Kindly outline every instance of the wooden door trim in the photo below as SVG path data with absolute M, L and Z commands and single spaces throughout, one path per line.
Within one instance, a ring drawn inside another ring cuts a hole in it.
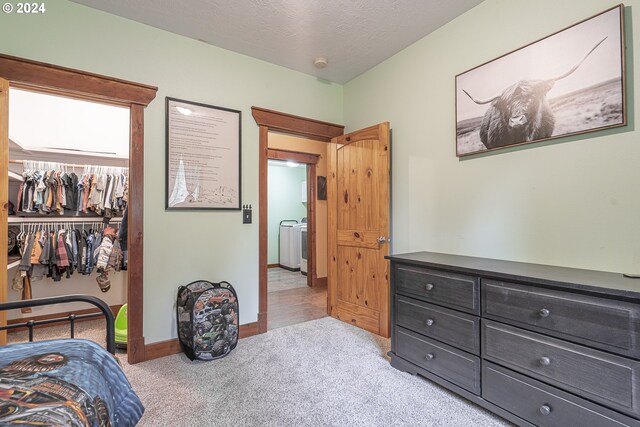
M 92 73 L 37 61 L 0 54 L 0 75 L 12 83 L 23 84 L 33 88 L 40 88 L 47 92 L 55 90 L 68 95 L 75 95 L 81 98 L 87 97 L 93 100 L 99 99 L 126 104 L 138 104 L 146 106 L 156 97 L 157 87 L 147 85 Z
M 327 142 L 330 142 L 331 138 L 339 136 L 344 133 L 344 126 L 289 114 L 253 106 L 252 109 L 252 114 L 256 122 L 260 126 L 266 126 L 272 132 L 280 132 L 292 135 L 301 136 L 305 138 Z
M 8 300 L 8 273 L 5 273 L 8 260 L 6 249 L 8 246 L 8 174 L 4 171 L 0 173 L 0 226 L 1 227 L 0 236 L 0 302 L 4 302 Z M 8 170 L 8 121 L 3 118 L 8 117 L 8 109 L 9 105 L 8 101 L 9 81 L 2 79 L 0 82 L 0 165 L 3 165 L 4 170 Z M 0 345 L 6 345 L 7 341 L 7 331 L 0 331 Z M 0 325 L 6 325 L 7 317 L 7 312 L 3 310 L 0 314 Z
M 314 165 L 318 163 L 320 155 L 318 154 L 306 153 L 294 151 L 277 149 L 273 149 L 267 148 L 267 158 L 273 160 L 292 161 L 305 164 Z
M 259 205 L 258 209 L 259 213 L 259 309 L 257 317 L 258 325 L 258 333 L 263 333 L 267 332 L 267 311 L 268 305 L 267 296 L 268 290 L 267 286 L 268 280 L 267 276 L 268 250 L 268 219 L 267 215 L 268 199 L 267 195 L 268 181 L 268 126 L 259 126 Z
M 267 197 L 268 185 L 268 135 L 269 131 L 283 132 L 300 137 L 328 142 L 334 137 L 342 135 L 344 131 L 344 126 L 274 111 L 254 106 L 251 113 L 259 127 L 259 254 L 259 302 L 258 323 L 258 333 L 263 333 L 267 331 L 267 275 L 268 253 L 268 220 L 267 215 L 268 201 Z M 315 189 L 313 197 L 315 198 Z
M 308 164 L 307 171 L 307 199 L 308 203 L 307 234 L 307 260 L 308 266 L 307 273 L 307 286 L 312 287 L 317 285 L 317 266 L 316 235 L 317 231 L 316 222 L 316 206 L 317 202 L 316 197 L 317 192 L 316 187 L 316 177 L 317 175 L 316 170 L 317 164 Z
M 105 102 L 128 106 L 130 110 L 130 168 L 128 227 L 129 255 L 128 274 L 128 305 L 133 308 L 128 311 L 128 362 L 132 364 L 145 361 L 143 326 L 143 247 L 144 153 L 144 108 L 156 97 L 156 87 L 36 61 L 0 54 L 0 77 L 9 80 L 11 85 L 32 90 L 98 102 Z M 6 267 L 6 259 L 3 264 L 0 254 L 0 267 Z M 5 159 L 1 158 L 0 163 L 6 166 Z

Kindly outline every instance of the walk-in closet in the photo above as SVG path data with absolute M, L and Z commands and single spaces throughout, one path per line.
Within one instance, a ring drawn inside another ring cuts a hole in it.
M 8 301 L 72 294 L 94 295 L 107 302 L 116 314 L 122 305 L 127 303 L 128 259 L 126 216 L 129 197 L 130 110 L 126 107 L 11 87 L 9 94 L 8 232 L 7 295 Z M 23 319 L 45 319 L 73 311 L 83 313 L 89 311 L 87 305 L 67 305 L 60 306 L 35 307 L 9 313 L 7 323 Z

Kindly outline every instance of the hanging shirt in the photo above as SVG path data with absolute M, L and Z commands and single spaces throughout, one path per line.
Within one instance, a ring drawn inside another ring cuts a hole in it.
M 92 232 L 87 235 L 86 242 L 87 247 L 86 252 L 86 257 L 84 274 L 90 274 L 93 268 L 94 264 L 93 252 L 94 252 L 95 237 Z
M 31 254 L 30 260 L 32 265 L 37 264 L 39 264 L 39 259 L 41 255 L 42 251 L 41 240 L 41 232 L 37 231 L 35 234 L 34 242 L 33 247 Z
M 21 261 L 20 260 L 19 269 L 23 277 L 26 276 L 27 272 L 31 267 L 31 256 L 33 249 L 35 238 L 35 234 L 31 233 L 26 236 L 26 244 Z

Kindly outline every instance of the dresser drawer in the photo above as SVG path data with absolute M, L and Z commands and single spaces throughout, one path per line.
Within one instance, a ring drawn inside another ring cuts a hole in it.
M 640 426 L 640 422 L 542 383 L 518 374 L 488 362 L 484 362 L 482 370 L 482 397 L 492 403 L 538 426 L 547 427 L 590 426 L 607 427 Z
M 621 301 L 535 287 L 482 279 L 482 315 L 565 339 L 635 358 L 640 359 L 640 305 Z
M 546 382 L 550 384 L 613 408 L 635 416 L 640 416 L 640 362 L 545 336 L 510 326 L 482 319 L 482 357 L 491 361 Z
M 475 316 L 448 309 L 402 296 L 396 296 L 396 320 L 398 325 L 472 353 L 479 355 L 480 323 L 480 318 Z
M 480 358 L 425 337 L 402 328 L 397 327 L 396 353 L 401 357 L 435 374 L 456 385 L 476 394 L 480 394 Z
M 474 314 L 480 314 L 479 301 L 479 281 L 477 277 L 422 268 L 403 265 L 397 265 L 394 274 L 397 292 L 431 302 Z

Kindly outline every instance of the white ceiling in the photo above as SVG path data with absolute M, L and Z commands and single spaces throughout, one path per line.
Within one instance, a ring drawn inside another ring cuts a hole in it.
M 71 0 L 88 6 L 269 62 L 334 82 L 343 84 L 366 71 L 480 3 L 481 0 L 234 0 Z M 319 56 L 325 57 L 330 65 L 319 71 L 312 63 Z

